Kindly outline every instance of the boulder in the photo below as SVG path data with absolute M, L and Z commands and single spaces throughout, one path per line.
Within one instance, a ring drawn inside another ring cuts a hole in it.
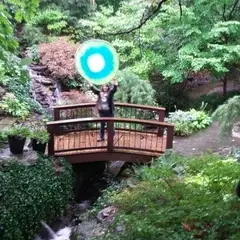
M 115 213 L 116 215 L 117 208 L 113 206 L 108 206 L 110 207 L 105 208 L 98 213 L 97 218 L 100 222 L 108 222 L 112 223 L 114 219 Z

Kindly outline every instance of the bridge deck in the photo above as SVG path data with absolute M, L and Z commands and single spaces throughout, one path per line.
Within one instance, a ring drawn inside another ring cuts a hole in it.
M 144 155 L 159 156 L 160 153 L 165 152 L 166 148 L 166 137 L 158 137 L 155 132 L 151 133 L 132 132 L 128 131 L 116 130 L 116 132 L 113 143 L 113 147 L 114 151 L 120 152 L 131 153 L 135 153 Z M 94 152 L 107 152 L 107 140 L 100 142 L 96 142 L 99 135 L 99 130 L 85 130 L 80 132 L 73 132 L 67 133 L 63 135 L 59 135 L 54 137 L 54 142 L 55 156 L 65 156 L 79 154 L 84 154 Z M 107 133 L 105 135 L 107 138 Z

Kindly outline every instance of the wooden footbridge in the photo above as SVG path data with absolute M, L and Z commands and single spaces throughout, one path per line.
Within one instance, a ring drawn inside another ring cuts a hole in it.
M 100 161 L 109 161 L 146 162 L 151 161 L 153 157 L 157 157 L 166 151 L 166 149 L 171 149 L 173 144 L 173 137 L 174 125 L 170 124 L 164 122 L 165 112 L 165 108 L 153 107 L 142 105 L 119 103 L 115 103 L 116 111 L 115 118 L 98 118 L 94 103 L 88 103 L 82 104 L 59 106 L 54 106 L 54 121 L 48 123 L 47 128 L 50 135 L 50 139 L 48 145 L 48 155 L 56 157 L 63 157 L 71 163 L 76 163 Z M 98 142 L 99 130 L 101 122 L 106 122 L 106 126 L 105 141 Z

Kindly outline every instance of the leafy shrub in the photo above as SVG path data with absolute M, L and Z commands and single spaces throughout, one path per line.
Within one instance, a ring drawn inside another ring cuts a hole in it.
M 6 142 L 7 140 L 7 136 L 6 131 L 2 130 L 0 132 L 0 142 Z
M 0 85 L 5 86 L 6 86 L 9 79 L 6 75 L 6 73 L 5 62 L 1 60 L 0 61 Z
M 38 64 L 40 60 L 39 51 L 39 46 L 35 44 L 36 45 L 32 45 L 32 46 L 27 48 L 26 53 L 28 57 L 32 59 L 33 63 L 37 64 L 37 62 Z
M 111 195 L 110 201 L 119 209 L 114 224 L 104 236 L 97 239 L 114 240 L 119 240 L 126 239 L 130 240 L 141 239 L 146 239 L 150 240 L 163 239 L 175 240 L 180 239 L 213 239 L 217 240 L 226 239 L 231 239 L 236 240 L 240 238 L 240 228 L 238 223 L 239 217 L 240 202 L 236 196 L 235 190 L 239 177 L 240 166 L 235 159 L 228 159 L 224 160 L 215 155 L 203 155 L 199 157 L 185 158 L 180 156 L 170 155 L 167 154 L 154 162 L 151 167 L 147 167 L 136 168 L 136 173 L 134 177 L 141 181 L 136 185 L 130 186 L 120 193 L 117 192 Z
M 54 217 L 60 217 L 72 195 L 71 166 L 64 161 L 60 160 L 63 170 L 59 176 L 56 175 L 56 169 L 52 160 L 47 158 L 39 158 L 37 162 L 34 166 L 25 166 L 19 163 L 12 163 L 8 166 L 1 169 L 0 174 L 0 178 L 1 186 L 0 190 L 1 202 L 0 207 L 1 239 L 8 240 L 28 240 L 33 239 L 34 235 L 41 229 L 40 221 L 50 222 L 54 220 Z
M 228 92 L 225 97 L 224 97 L 222 93 L 213 93 L 208 95 L 204 95 L 202 96 L 198 99 L 191 101 L 190 105 L 191 107 L 192 108 L 199 109 L 201 105 L 203 102 L 207 104 L 205 110 L 208 111 L 214 111 L 227 100 L 237 95 L 240 95 L 240 91 L 230 91 L 232 92 Z
M 30 138 L 33 139 L 37 140 L 38 143 L 44 144 L 48 142 L 49 140 L 49 134 L 46 129 L 34 128 L 36 129 L 32 129 L 30 134 Z
M 141 79 L 135 74 L 128 69 L 124 69 L 124 70 L 118 72 L 117 80 L 119 81 L 119 89 L 115 95 L 115 97 L 116 101 L 130 103 L 138 104 L 151 105 L 156 105 L 154 97 L 155 92 L 150 83 Z
M 203 111 L 202 110 L 198 111 L 194 109 L 190 109 L 192 110 L 186 111 L 178 110 L 174 112 L 169 113 L 169 117 L 166 120 L 167 122 L 175 124 L 175 129 L 174 127 L 175 135 L 183 136 L 186 136 L 191 134 L 195 131 L 206 128 L 208 126 L 212 123 L 211 117 L 210 117 Z
M 233 124 L 238 122 L 239 120 L 240 122 L 240 95 L 229 99 L 227 102 L 222 105 L 219 106 L 216 111 L 212 114 L 213 119 L 219 120 L 220 124 L 220 134 L 225 135 L 231 134 L 233 126 Z
M 30 80 L 29 73 L 27 69 L 27 65 L 30 64 L 25 61 L 29 59 L 20 59 L 15 56 L 15 55 L 9 53 L 5 55 L 6 61 L 4 67 L 4 73 L 3 78 L 7 78 L 6 85 L 9 91 L 14 94 L 17 99 L 21 102 L 23 102 L 27 104 L 30 108 L 32 110 L 37 111 L 35 112 L 45 113 L 45 111 L 40 104 L 33 99 L 30 95 Z
M 30 24 L 26 24 L 23 29 L 23 32 L 20 38 L 20 42 L 24 45 L 27 46 L 31 46 L 46 42 L 49 42 L 49 37 L 43 34 L 40 29 Z
M 40 14 L 35 15 L 35 16 L 31 21 L 31 23 L 34 27 L 35 26 L 41 30 L 41 32 L 47 35 L 51 34 L 56 35 L 60 35 L 65 28 L 66 28 L 68 24 L 67 21 L 67 17 L 65 13 L 57 9 L 47 9 L 45 10 L 38 13 Z
M 22 118 L 20 119 L 24 119 L 30 114 L 29 110 L 30 110 L 27 104 L 17 99 L 14 94 L 8 93 L 3 97 L 3 98 L 1 102 L 0 103 L 0 109 L 4 110 L 7 113 L 15 117 Z
M 65 38 L 60 38 L 56 41 L 51 43 L 40 44 L 39 49 L 40 59 L 40 63 L 48 68 L 54 78 L 56 78 L 62 80 L 74 79 L 76 74 L 76 72 L 74 60 L 75 53 L 77 49 L 77 46 L 68 42 Z

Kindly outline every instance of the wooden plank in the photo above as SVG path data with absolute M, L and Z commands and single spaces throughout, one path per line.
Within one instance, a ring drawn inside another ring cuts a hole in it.
M 126 151 L 130 153 L 137 151 L 142 153 L 145 152 L 153 156 L 159 155 L 166 150 L 166 137 L 158 137 L 156 133 L 133 133 L 126 131 L 117 131 L 115 134 L 113 146 L 113 150 L 122 151 Z M 82 131 L 78 133 L 70 133 L 60 136 L 55 136 L 55 151 L 58 151 L 58 155 L 62 153 L 62 155 L 77 154 L 89 152 L 89 153 L 93 152 L 102 151 L 107 151 L 107 140 L 101 142 L 97 142 L 98 135 L 98 131 L 86 131 L 84 132 Z

